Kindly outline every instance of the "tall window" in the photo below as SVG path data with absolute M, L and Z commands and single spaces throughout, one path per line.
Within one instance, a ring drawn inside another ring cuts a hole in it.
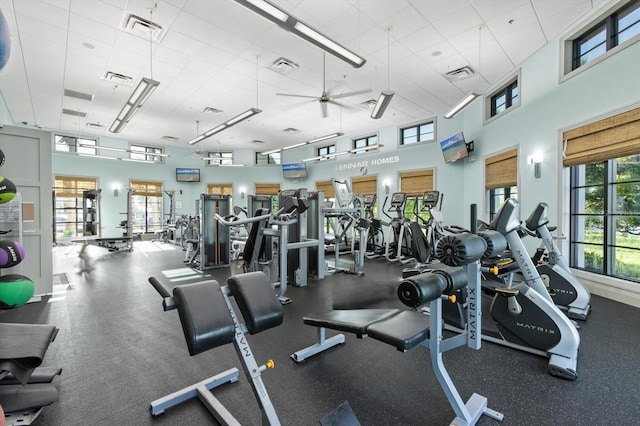
M 574 70 L 598 58 L 608 51 L 613 49 L 628 40 L 640 34 L 640 0 L 636 0 L 628 3 L 620 9 L 590 28 L 573 40 L 572 47 L 572 53 L 571 70 Z
M 435 140 L 435 121 L 430 121 L 422 123 L 413 126 L 400 129 L 400 145 L 405 145 L 414 144 L 420 142 L 431 141 Z
M 266 155 L 256 152 L 255 161 L 255 165 L 274 165 L 281 164 L 281 153 L 274 153 Z
M 640 155 L 634 155 L 592 164 L 571 167 L 571 252 L 570 256 L 571 266 L 602 274 L 640 282 Z
M 206 165 L 233 165 L 233 152 L 207 152 L 206 157 L 211 159 L 206 161 Z
M 130 145 L 130 159 L 134 160 L 145 161 L 150 161 L 159 163 L 163 161 L 163 148 L 138 145 Z
M 489 220 L 492 221 L 500 208 L 504 203 L 507 199 L 511 198 L 518 199 L 517 194 L 517 189 L 516 185 L 511 187 L 499 188 L 491 189 L 489 192 Z
M 433 183 L 434 169 L 425 169 L 420 171 L 402 172 L 399 174 L 400 182 L 400 190 L 408 195 L 404 211 L 404 217 L 416 221 L 420 217 L 422 225 L 428 220 L 429 212 L 421 210 L 421 198 L 425 191 L 433 190 Z
M 96 139 L 80 138 L 69 136 L 56 134 L 54 137 L 54 149 L 58 152 L 65 152 L 92 155 L 96 155 L 96 149 L 97 141 Z
M 97 189 L 97 179 L 89 177 L 55 176 L 54 199 L 54 240 L 57 241 L 63 239 L 76 237 L 83 234 L 83 191 Z
M 163 216 L 163 187 L 162 182 L 132 180 L 130 183 L 131 193 L 131 216 L 132 220 L 131 227 L 132 233 L 153 233 L 162 231 L 164 225 Z

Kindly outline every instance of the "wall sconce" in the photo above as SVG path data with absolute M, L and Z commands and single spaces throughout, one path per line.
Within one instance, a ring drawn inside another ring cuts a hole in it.
M 527 157 L 528 163 L 534 165 L 534 177 L 536 178 L 540 178 L 541 176 L 541 165 L 543 161 L 543 153 L 542 151 L 538 151 Z
M 241 199 L 245 199 L 246 193 L 246 186 L 245 188 L 244 186 L 239 188 L 240 192 Z
M 244 199 L 245 197 L 245 192 L 243 191 L 241 191 L 241 199 Z
M 119 185 L 115 184 L 114 184 L 112 188 L 113 188 L 113 193 L 114 197 L 118 197 L 119 189 Z
M 388 180 L 384 180 L 383 183 L 385 190 L 385 194 L 388 195 L 390 191 L 390 181 Z

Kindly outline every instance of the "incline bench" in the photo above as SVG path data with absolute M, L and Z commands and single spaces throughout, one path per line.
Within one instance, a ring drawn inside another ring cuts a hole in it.
M 217 281 L 211 280 L 175 286 L 172 292 L 153 276 L 149 278 L 150 283 L 163 297 L 164 311 L 177 308 L 190 355 L 192 356 L 225 344 L 232 343 L 242 363 L 246 377 L 251 384 L 255 396 L 260 406 L 263 425 L 281 425 L 268 395 L 260 374 L 267 368 L 273 368 L 273 361 L 269 360 L 266 365 L 258 366 L 245 336 L 247 332 L 253 335 L 281 324 L 283 320 L 283 309 L 268 280 L 262 272 L 252 272 L 234 276 L 228 279 L 227 286 L 221 287 Z M 228 382 L 237 382 L 239 373 L 238 368 L 232 368 L 181 390 L 151 402 L 151 414 L 155 416 L 163 413 L 166 409 L 197 396 L 220 423 L 238 425 L 238 421 L 232 415 L 211 393 L 212 389 Z M 230 294 L 234 297 L 246 323 L 240 323 L 230 301 Z
M 404 352 L 418 345 L 429 348 L 432 368 L 456 415 L 451 425 L 474 425 L 483 414 L 501 421 L 504 415 L 487 407 L 487 398 L 474 393 L 465 405 L 444 366 L 442 356 L 443 352 L 466 345 L 473 349 L 479 349 L 481 343 L 480 266 L 478 261 L 488 248 L 484 239 L 472 234 L 462 234 L 440 240 L 438 248 L 446 252 L 445 258 L 451 260 L 450 265 L 405 279 L 399 285 L 397 291 L 399 299 L 414 310 L 402 311 L 397 309 L 371 309 L 335 310 L 320 314 L 312 314 L 304 317 L 304 323 L 318 328 L 318 340 L 316 344 L 292 354 L 292 358 L 298 362 L 345 341 L 341 334 L 325 340 L 325 328 L 354 333 L 359 339 L 367 336 L 391 345 Z M 454 292 L 465 287 L 469 290 L 467 307 L 469 328 L 463 333 L 443 340 L 442 302 L 446 301 L 455 302 Z M 429 317 L 414 309 L 429 302 Z

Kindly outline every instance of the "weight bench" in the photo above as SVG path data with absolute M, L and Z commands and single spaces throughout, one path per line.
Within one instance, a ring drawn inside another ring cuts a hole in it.
M 47 349 L 57 334 L 58 330 L 55 326 L 38 324 L 0 323 L 0 402 L 5 412 L 5 417 L 9 425 L 17 424 L 26 425 L 32 424 L 41 413 L 45 406 L 49 405 L 58 400 L 58 390 L 52 382 L 55 377 L 61 373 L 62 368 L 40 367 Z
M 252 272 L 230 277 L 226 286 L 221 287 L 217 281 L 211 280 L 175 286 L 170 294 L 168 289 L 154 277 L 148 278 L 151 284 L 163 297 L 164 311 L 177 308 L 190 356 L 192 356 L 225 344 L 233 343 L 262 412 L 262 424 L 267 425 L 281 425 L 268 395 L 261 377 L 261 372 L 268 368 L 274 368 L 273 361 L 269 360 L 266 365 L 258 366 L 245 336 L 247 332 L 252 335 L 279 325 L 283 322 L 283 309 L 268 280 L 262 272 Z M 155 416 L 159 415 L 169 408 L 194 397 L 198 397 L 220 424 L 240 425 L 233 416 L 214 396 L 211 391 L 220 385 L 238 380 L 239 369 L 232 368 L 186 388 L 151 402 L 151 414 Z M 230 300 L 230 296 L 234 297 L 244 319 L 245 323 L 240 323 Z
M 304 323 L 318 328 L 318 343 L 292 354 L 292 358 L 297 362 L 302 362 L 307 358 L 343 342 L 345 337 L 341 334 L 325 340 L 325 328 L 354 333 L 359 339 L 367 336 L 393 346 L 400 351 L 405 352 L 419 345 L 429 348 L 432 368 L 456 415 L 451 425 L 474 425 L 483 414 L 500 421 L 504 418 L 502 414 L 487 407 L 487 398 L 474 393 L 465 404 L 455 387 L 443 364 L 442 355 L 446 351 L 465 345 L 473 349 L 479 349 L 481 344 L 480 275 L 480 266 L 478 260 L 487 247 L 480 237 L 474 236 L 455 240 L 457 244 L 466 243 L 452 249 L 464 251 L 463 255 L 458 254 L 458 261 L 463 260 L 466 266 L 444 267 L 407 278 L 400 283 L 397 290 L 399 300 L 414 310 L 404 311 L 396 309 L 371 309 L 335 310 L 319 314 L 308 315 L 303 318 Z M 463 333 L 443 340 L 442 302 L 455 302 L 455 292 L 466 287 L 469 295 L 467 307 L 469 318 L 469 328 Z M 429 303 L 429 315 L 415 311 L 418 307 Z

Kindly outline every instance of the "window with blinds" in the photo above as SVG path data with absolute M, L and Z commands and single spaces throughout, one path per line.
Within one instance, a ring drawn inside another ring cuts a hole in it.
M 563 164 L 566 167 L 596 163 L 616 158 L 639 154 L 640 150 L 640 108 L 637 108 L 563 133 L 563 139 L 565 144 Z
M 54 176 L 54 226 L 55 228 L 54 241 L 58 241 L 67 238 L 73 238 L 78 236 L 82 232 L 83 226 L 83 191 L 97 189 L 97 179 L 90 177 Z
M 362 195 L 367 194 L 377 194 L 377 176 L 373 175 L 371 176 L 364 176 L 356 177 L 352 178 L 352 190 L 354 194 L 358 194 Z
M 207 194 L 211 194 L 226 195 L 232 196 L 233 194 L 233 188 L 232 184 L 225 184 L 218 183 L 214 184 L 207 184 Z
M 272 195 L 270 196 L 277 195 L 280 191 L 280 183 L 255 183 L 255 194 L 258 195 Z
M 433 183 L 434 169 L 424 169 L 424 170 L 405 172 L 400 172 L 399 176 L 400 180 L 400 191 L 406 193 L 409 197 L 414 196 L 421 196 L 426 191 L 433 190 Z
M 131 229 L 133 233 L 154 233 L 162 231 L 164 225 L 163 210 L 163 183 L 158 181 L 130 180 L 131 209 L 130 216 L 132 219 Z
M 325 199 L 335 198 L 335 194 L 333 186 L 331 180 L 323 180 L 321 181 L 317 181 L 315 182 L 316 190 L 319 191 L 323 191 Z
M 485 186 L 487 190 L 491 190 L 501 188 L 513 187 L 517 186 L 517 173 L 518 153 L 517 148 L 505 152 L 488 157 L 485 160 Z

